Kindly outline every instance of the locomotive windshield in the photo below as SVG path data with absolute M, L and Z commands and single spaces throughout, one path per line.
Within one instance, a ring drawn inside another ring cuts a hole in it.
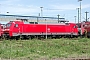
M 7 23 L 9 24 L 6 24 L 6 28 L 9 28 L 11 25 L 11 23 Z

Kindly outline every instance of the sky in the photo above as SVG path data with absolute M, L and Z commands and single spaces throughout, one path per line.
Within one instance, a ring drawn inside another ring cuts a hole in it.
M 11 15 L 9 14 L 16 15 L 22 15 L 26 16 L 24 15 L 29 16 L 39 16 L 39 13 L 41 16 L 41 8 L 39 7 L 43 7 L 42 10 L 42 15 L 45 17 L 57 17 L 58 13 L 59 14 L 61 18 L 62 18 L 62 17 L 71 22 L 75 22 L 75 17 L 73 16 L 76 16 L 76 23 L 78 19 L 78 12 L 77 8 L 80 8 L 80 2 L 77 1 L 79 0 L 0 0 L 0 14 L 7 14 Z M 81 21 L 85 21 L 86 17 L 85 11 L 86 13 L 86 11 L 89 12 L 87 15 L 89 19 L 90 17 L 90 0 L 82 0 L 81 3 Z M 8 12 L 10 13 L 7 13 Z

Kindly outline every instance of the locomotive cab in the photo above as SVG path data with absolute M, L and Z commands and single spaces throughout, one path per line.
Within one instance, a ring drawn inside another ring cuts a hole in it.
M 11 21 L 5 25 L 3 32 L 4 36 L 8 36 L 6 37 L 10 36 L 8 37 L 17 36 L 18 36 L 19 28 L 21 22 L 22 24 L 22 21 Z M 15 34 L 16 33 L 18 34 Z

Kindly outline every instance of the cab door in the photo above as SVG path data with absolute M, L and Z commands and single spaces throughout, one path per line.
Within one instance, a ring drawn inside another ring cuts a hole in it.
M 20 35 L 20 31 L 19 24 L 15 24 L 12 32 L 13 32 L 13 36 L 19 36 Z

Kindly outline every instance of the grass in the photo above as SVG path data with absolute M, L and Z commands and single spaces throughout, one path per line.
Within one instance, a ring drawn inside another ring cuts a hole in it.
M 16 59 L 20 60 L 18 59 L 34 60 L 45 60 L 43 59 L 49 60 L 55 58 L 61 58 L 65 57 L 63 58 L 71 57 L 86 56 L 84 55 L 90 56 L 90 40 L 87 38 L 70 39 L 65 38 L 65 39 L 63 38 L 61 39 L 55 39 L 39 40 L 34 39 L 32 40 L 13 40 L 9 41 L 11 40 L 6 40 L 0 41 L 0 58 L 5 59 Z

